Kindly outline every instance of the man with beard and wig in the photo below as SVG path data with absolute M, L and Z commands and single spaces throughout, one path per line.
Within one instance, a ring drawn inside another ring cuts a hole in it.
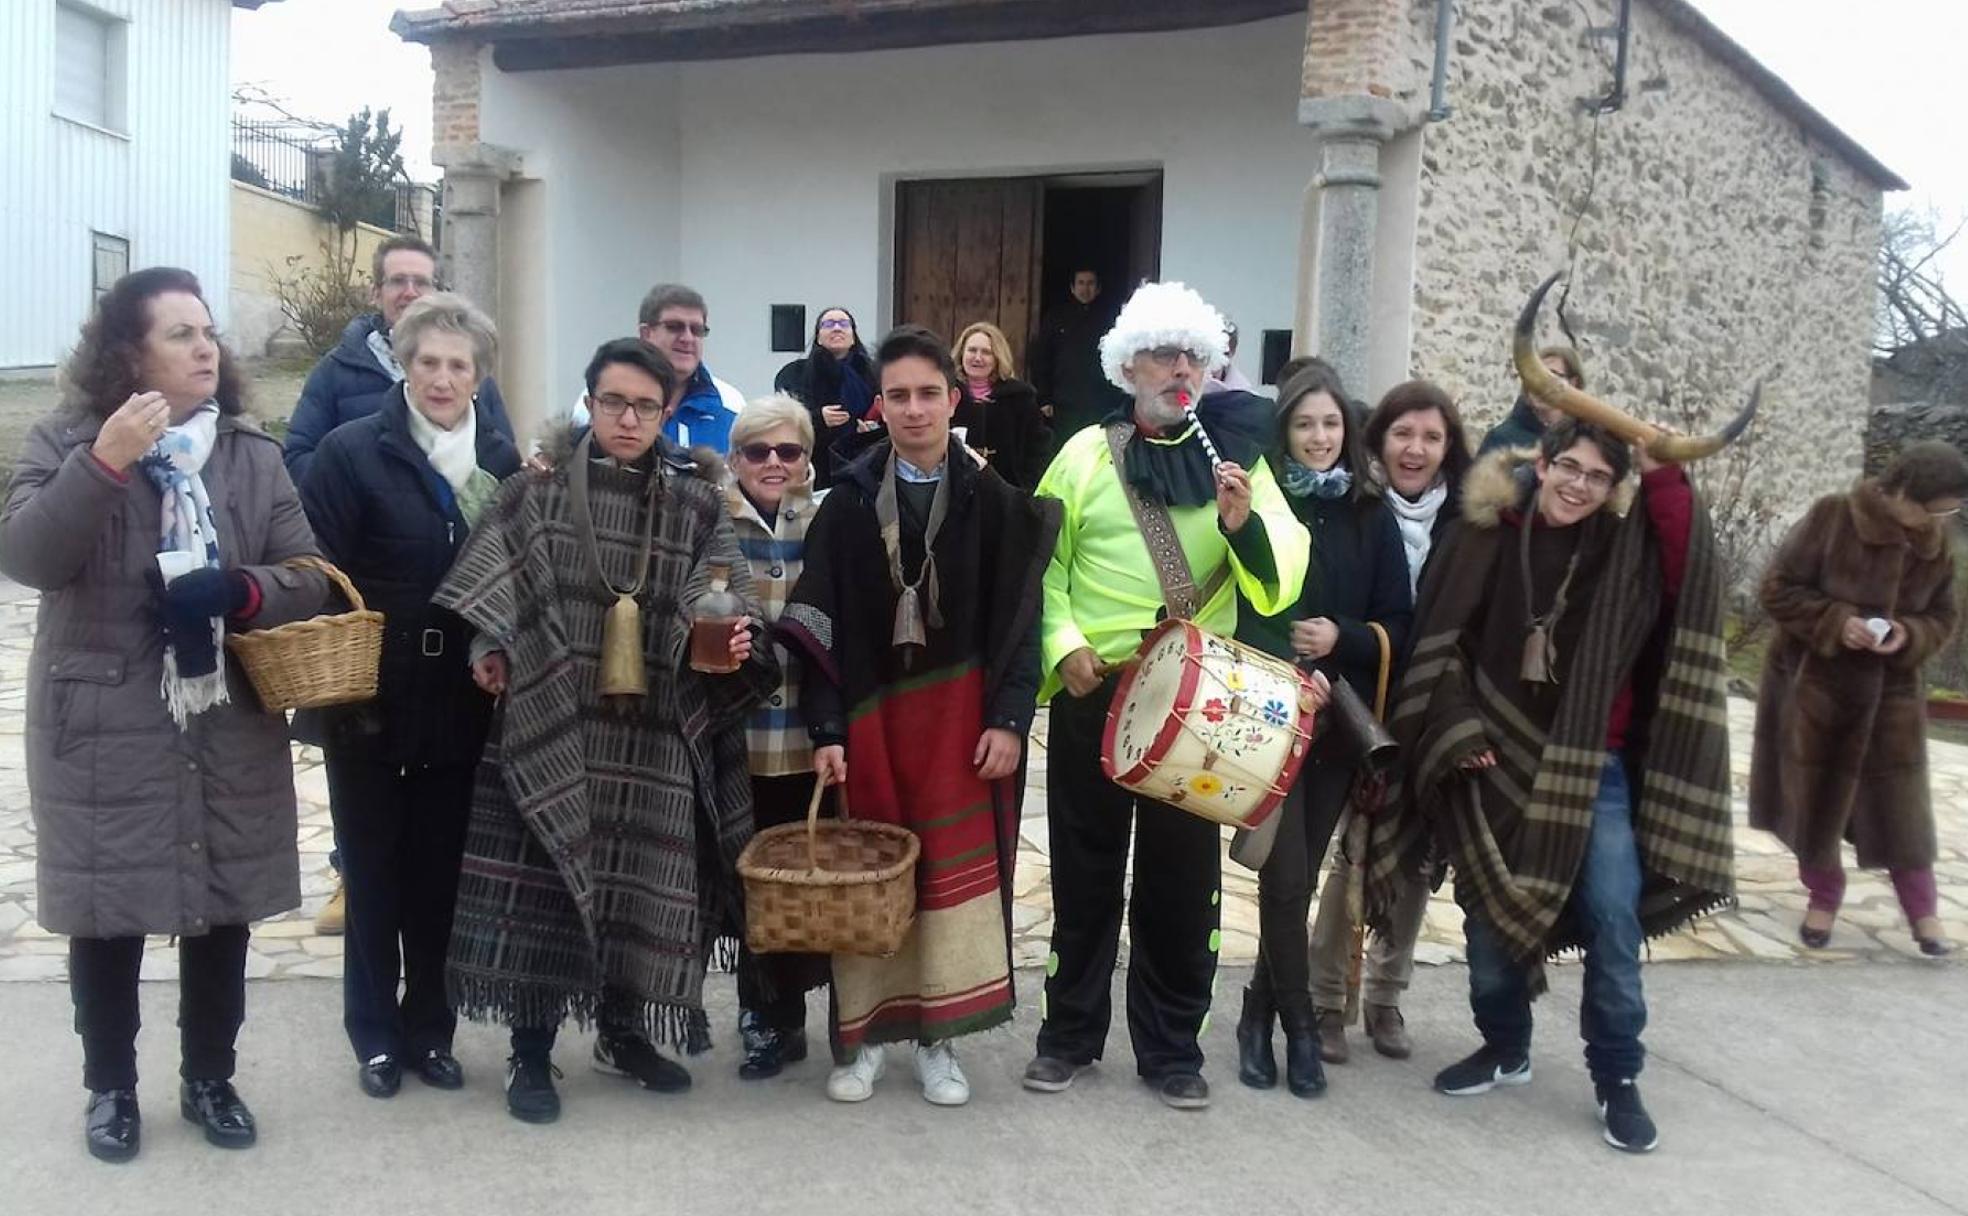
M 1105 374 L 1132 402 L 1069 438 L 1039 483 L 1038 496 L 1060 501 L 1065 517 L 1045 576 L 1043 699 L 1049 699 L 1048 824 L 1055 918 L 1036 1056 L 1023 1076 L 1026 1089 L 1057 1093 L 1104 1053 L 1123 907 L 1131 919 L 1126 1014 L 1138 1073 L 1171 1108 L 1196 1109 L 1209 1104 L 1199 1037 L 1210 1007 L 1220 938 L 1220 831 L 1215 823 L 1114 785 L 1101 770 L 1102 732 L 1124 663 L 1162 618 L 1184 618 L 1225 639 L 1235 631 L 1239 590 L 1261 613 L 1276 614 L 1300 598 L 1311 542 L 1261 455 L 1273 432 L 1272 404 L 1245 392 L 1202 393 L 1208 371 L 1222 364 L 1227 346 L 1225 319 L 1198 294 L 1180 283 L 1152 283 L 1135 292 L 1099 346 Z M 1135 899 L 1129 907 L 1123 893 L 1131 829 Z

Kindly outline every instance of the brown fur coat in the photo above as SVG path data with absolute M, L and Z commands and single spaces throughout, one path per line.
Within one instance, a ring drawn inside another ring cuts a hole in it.
M 1839 865 L 1841 839 L 1853 842 L 1861 867 L 1899 869 L 1931 866 L 1937 850 L 1927 771 L 1922 664 L 1944 644 L 1957 625 L 1951 556 L 1943 524 L 1867 480 L 1846 495 L 1824 497 L 1793 527 L 1766 573 L 1759 598 L 1780 631 L 1768 654 L 1759 692 L 1750 793 L 1750 822 L 1779 836 L 1804 865 L 1828 869 Z M 1853 617 L 1886 617 L 1906 627 L 1907 647 L 1887 658 L 1846 648 L 1839 639 L 1844 622 Z

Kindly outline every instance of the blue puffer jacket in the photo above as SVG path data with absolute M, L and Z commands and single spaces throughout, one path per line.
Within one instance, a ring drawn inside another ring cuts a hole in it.
M 295 486 L 305 485 L 307 471 L 319 442 L 339 425 L 375 414 L 396 381 L 381 365 L 367 344 L 370 333 L 384 328 L 381 313 L 359 315 L 345 329 L 340 343 L 312 368 L 290 420 L 283 457 Z M 478 402 L 479 418 L 512 442 L 514 431 L 495 380 L 487 376 L 480 387 Z

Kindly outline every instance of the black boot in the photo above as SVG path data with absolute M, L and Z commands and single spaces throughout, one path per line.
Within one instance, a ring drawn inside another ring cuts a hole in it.
M 1247 1086 L 1259 1089 L 1268 1089 L 1276 1086 L 1278 1075 L 1272 1040 L 1272 1032 L 1275 1010 L 1268 995 L 1247 986 L 1244 990 L 1244 1001 L 1236 1032 L 1239 1054 L 1239 1080 Z
M 1320 1055 L 1320 1042 L 1316 1015 L 1308 994 L 1299 994 L 1279 1004 L 1279 1015 L 1286 1039 L 1286 1073 L 1287 1087 L 1294 1096 L 1305 1098 L 1318 1097 L 1326 1091 L 1327 1083 Z
M 778 1075 L 786 1064 L 804 1060 L 808 1052 L 804 1030 L 783 1030 L 772 1028 L 761 1014 L 747 1009 L 741 1013 L 740 1028 L 744 1057 L 738 1071 L 739 1078 L 747 1080 L 765 1079 Z

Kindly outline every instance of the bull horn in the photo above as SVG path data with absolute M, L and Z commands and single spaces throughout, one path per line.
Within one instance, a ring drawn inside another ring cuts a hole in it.
M 1513 362 L 1526 393 L 1534 400 L 1584 422 L 1597 424 L 1628 443 L 1644 448 L 1651 457 L 1664 462 L 1685 463 L 1712 455 L 1739 437 L 1747 428 L 1760 405 L 1760 379 L 1752 389 L 1748 405 L 1719 432 L 1705 436 L 1683 436 L 1662 430 L 1588 394 L 1553 375 L 1534 350 L 1535 326 L 1545 297 L 1560 276 L 1554 273 L 1533 291 L 1516 324 L 1513 342 Z

